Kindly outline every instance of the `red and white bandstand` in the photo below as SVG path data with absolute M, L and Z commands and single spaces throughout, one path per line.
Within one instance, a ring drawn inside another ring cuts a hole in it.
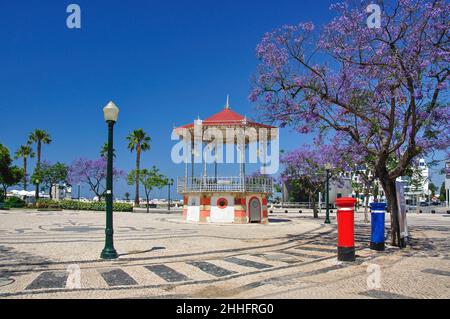
M 203 120 L 197 119 L 194 123 L 175 128 L 179 132 L 183 131 L 183 142 L 189 146 L 190 161 L 186 159 L 185 177 L 178 178 L 177 189 L 178 193 L 183 195 L 184 202 L 183 211 L 183 219 L 188 222 L 213 223 L 268 223 L 267 201 L 269 196 L 273 191 L 273 180 L 263 173 L 256 176 L 249 176 L 245 174 L 246 151 L 250 143 L 254 142 L 263 136 L 269 142 L 275 138 L 274 127 L 249 120 L 245 117 L 231 110 L 227 101 L 227 105 L 222 111 Z M 212 164 L 214 168 L 214 174 L 207 174 L 207 160 L 202 156 L 202 168 L 199 173 L 194 171 L 194 156 L 196 156 L 196 144 L 202 144 L 202 152 L 208 148 L 207 142 L 211 146 L 212 135 L 207 132 L 212 130 L 216 131 L 215 135 L 223 136 L 223 143 L 227 148 L 228 157 L 228 147 L 232 147 L 237 153 L 239 168 L 239 175 L 233 176 L 218 176 L 218 165 L 217 156 L 219 147 L 214 150 L 215 158 Z M 229 131 L 239 132 L 234 136 L 230 138 Z M 262 150 L 260 145 L 256 152 L 262 151 L 266 154 L 267 149 Z

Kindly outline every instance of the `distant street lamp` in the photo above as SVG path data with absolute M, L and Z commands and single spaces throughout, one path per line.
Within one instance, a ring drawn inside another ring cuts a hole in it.
M 105 245 L 101 255 L 101 259 L 115 259 L 119 257 L 114 247 L 113 240 L 113 127 L 117 120 L 119 111 L 118 107 L 113 102 L 109 102 L 103 109 L 104 114 L 104 118 L 108 125 L 108 143 L 107 166 L 106 191 L 106 218 L 105 241 Z
M 332 167 L 330 163 L 326 163 L 325 165 L 326 173 L 326 213 L 325 224 L 330 224 L 329 209 L 329 185 L 330 171 Z
M 39 185 L 40 181 L 37 179 L 35 182 L 36 187 L 35 192 L 35 200 L 37 201 L 39 198 Z
M 41 180 L 37 179 L 35 181 L 36 188 L 35 193 L 35 201 L 37 202 L 39 198 L 39 185 L 40 181 Z
M 171 206 L 171 199 L 170 195 L 171 197 L 170 187 L 173 185 L 174 181 L 172 178 L 168 181 L 168 209 L 170 212 Z
M 78 185 L 78 201 L 80 201 L 80 183 L 78 183 L 77 187 Z

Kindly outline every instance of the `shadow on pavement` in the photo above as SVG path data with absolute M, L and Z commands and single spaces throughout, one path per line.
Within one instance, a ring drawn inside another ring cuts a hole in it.
M 142 254 L 158 250 L 162 250 L 167 249 L 164 247 L 152 247 L 152 248 L 148 250 L 136 251 L 132 251 L 128 253 L 119 254 L 119 256 L 124 256 L 133 255 Z

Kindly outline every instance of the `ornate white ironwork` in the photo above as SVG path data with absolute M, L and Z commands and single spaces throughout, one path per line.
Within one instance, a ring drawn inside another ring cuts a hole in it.
M 267 177 L 198 177 L 190 178 L 179 177 L 177 181 L 177 189 L 178 193 L 205 192 L 245 192 L 268 193 L 273 193 L 273 182 L 271 178 Z

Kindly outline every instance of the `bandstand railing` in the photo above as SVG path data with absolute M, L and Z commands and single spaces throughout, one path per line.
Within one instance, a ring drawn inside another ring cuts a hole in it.
M 205 192 L 246 192 L 269 193 L 273 193 L 273 182 L 271 178 L 267 177 L 200 177 L 188 178 L 180 177 L 177 181 L 177 189 L 178 193 Z

